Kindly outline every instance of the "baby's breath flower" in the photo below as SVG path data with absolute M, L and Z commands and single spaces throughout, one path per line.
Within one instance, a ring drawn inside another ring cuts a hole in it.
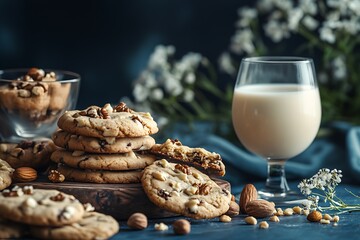
M 286 23 L 277 21 L 278 20 L 271 20 L 264 26 L 265 34 L 275 42 L 279 42 L 285 38 L 288 38 L 290 35 L 288 27 Z
M 334 32 L 328 27 L 323 27 L 319 29 L 320 33 L 320 39 L 327 42 L 332 43 L 334 43 L 336 39 Z
M 155 47 L 154 52 L 150 55 L 146 69 L 143 70 L 134 83 L 133 92 L 134 102 L 130 104 L 135 109 L 141 111 L 142 109 L 147 110 L 156 117 L 158 122 L 162 119 L 162 123 L 170 122 L 163 120 L 173 119 L 190 120 L 199 119 L 203 120 L 224 118 L 224 116 L 218 117 L 218 113 L 217 104 L 220 103 L 225 106 L 229 106 L 228 100 L 223 98 L 227 90 L 222 90 L 216 85 L 216 74 L 211 70 L 212 66 L 207 58 L 198 53 L 192 52 L 185 53 L 180 59 L 175 59 L 175 46 L 169 46 L 159 45 Z M 216 101 L 216 104 L 206 104 L 206 110 L 201 101 Z
M 341 170 L 334 169 L 330 171 L 329 169 L 323 168 L 318 171 L 315 175 L 308 179 L 303 179 L 298 185 L 299 190 L 300 188 L 301 193 L 307 196 L 308 201 L 306 206 L 308 209 L 331 210 L 335 210 L 344 212 L 349 211 L 360 211 L 360 205 L 348 205 L 337 196 L 336 197 L 335 190 L 336 186 L 341 182 L 342 174 Z M 319 203 L 321 199 L 324 203 L 328 203 L 330 205 L 328 207 L 320 206 Z M 354 194 L 350 192 L 354 197 L 360 198 Z
M 319 25 L 318 21 L 314 18 L 310 16 L 305 16 L 302 20 L 302 24 L 310 30 L 315 30 L 318 26 Z
M 220 56 L 218 60 L 219 66 L 221 71 L 226 73 L 230 75 L 234 75 L 236 73 L 236 69 L 234 65 L 232 64 L 232 60 L 230 54 L 227 52 L 223 52 Z

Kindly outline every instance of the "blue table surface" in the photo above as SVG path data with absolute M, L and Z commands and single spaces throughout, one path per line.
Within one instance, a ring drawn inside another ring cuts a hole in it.
M 336 227 L 332 222 L 328 224 L 312 223 L 308 221 L 304 215 L 283 216 L 278 223 L 268 221 L 268 219 L 258 219 L 258 222 L 265 220 L 269 223 L 269 229 L 259 229 L 259 224 L 255 225 L 247 225 L 244 221 L 245 215 L 240 215 L 232 218 L 232 221 L 228 223 L 219 222 L 218 218 L 206 220 L 196 220 L 187 218 L 191 223 L 191 231 L 188 235 L 182 236 L 173 234 L 172 224 L 174 221 L 183 217 L 156 219 L 150 219 L 148 228 L 141 230 L 133 230 L 128 228 L 125 221 L 120 221 L 120 229 L 119 233 L 112 237 L 111 240 L 120 239 L 206 239 L 262 239 L 260 240 L 273 239 L 280 240 L 287 239 L 360 239 L 360 212 L 353 212 L 339 215 L 340 219 Z M 352 204 L 360 204 L 360 199 L 351 196 L 345 189 L 349 190 L 358 195 L 360 194 L 360 185 L 350 185 L 340 184 L 337 188 L 335 193 L 347 203 Z M 169 226 L 168 231 L 156 231 L 153 224 L 162 222 Z M 296 188 L 297 183 L 293 182 L 289 184 L 293 189 Z M 330 216 L 337 212 L 329 211 Z M 262 183 L 258 183 L 254 186 L 261 186 Z M 324 203 L 320 204 L 325 206 Z

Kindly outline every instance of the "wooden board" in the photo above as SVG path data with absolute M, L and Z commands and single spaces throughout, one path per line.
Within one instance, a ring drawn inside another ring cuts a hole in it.
M 140 183 L 136 184 L 105 184 L 83 183 L 71 182 L 55 183 L 51 183 L 47 180 L 37 180 L 36 182 L 26 183 L 21 183 L 15 184 L 20 186 L 31 185 L 35 188 L 48 189 L 55 189 L 75 196 L 81 203 L 90 203 L 95 207 L 96 211 L 110 215 L 119 220 L 126 220 L 133 212 L 141 212 L 150 218 L 159 218 L 176 216 L 177 214 L 172 213 L 161 209 L 152 203 L 145 194 Z M 230 183 L 220 179 L 214 179 L 217 184 L 223 188 L 231 191 Z

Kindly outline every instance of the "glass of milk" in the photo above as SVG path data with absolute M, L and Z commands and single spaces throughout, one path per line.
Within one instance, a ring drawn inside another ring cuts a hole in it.
M 317 134 L 321 119 L 321 106 L 314 66 L 312 59 L 297 57 L 251 57 L 242 60 L 234 90 L 234 94 L 232 106 L 232 121 L 236 133 L 243 146 L 253 153 L 265 159 L 268 164 L 268 175 L 265 186 L 259 193 L 261 198 L 277 201 L 293 200 L 301 196 L 289 190 L 286 179 L 284 166 L 287 160 L 303 152 L 312 142 Z

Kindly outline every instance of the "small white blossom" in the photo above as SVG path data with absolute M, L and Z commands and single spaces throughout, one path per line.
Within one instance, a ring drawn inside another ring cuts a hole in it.
M 181 76 L 188 71 L 197 68 L 200 64 L 202 60 L 202 55 L 195 53 L 190 52 L 183 56 L 181 60 L 177 62 L 176 62 L 174 67 L 175 69 Z
M 305 16 L 302 20 L 302 24 L 307 28 L 310 30 L 314 30 L 318 27 L 319 23 L 317 20 L 310 16 Z
M 349 20 L 344 20 L 340 23 L 342 23 L 342 28 L 347 32 L 353 35 L 357 35 L 360 29 L 360 19 L 358 18 L 352 18 Z
M 159 68 L 167 68 L 168 66 L 168 57 L 173 51 L 174 47 L 172 46 L 167 47 L 162 45 L 160 45 L 156 47 L 154 52 L 151 55 L 149 59 L 148 66 L 150 69 Z
M 274 1 L 272 0 L 261 0 L 257 2 L 257 9 L 261 12 L 270 12 L 274 7 Z
M 189 102 L 193 101 L 195 94 L 193 90 L 187 89 L 184 91 L 184 95 L 183 97 L 184 101 Z
M 164 95 L 163 91 L 159 88 L 156 88 L 152 90 L 150 97 L 154 100 L 159 101 L 163 99 Z
M 295 9 L 291 9 L 288 13 L 288 28 L 293 31 L 297 29 L 300 22 L 304 14 L 302 10 L 303 9 L 297 8 L 293 8 Z
M 184 79 L 184 82 L 188 84 L 194 84 L 196 79 L 196 76 L 194 72 L 190 72 L 188 73 L 187 73 Z
M 321 71 L 318 73 L 318 81 L 323 84 L 329 83 L 328 82 L 328 75 L 325 73 L 327 72 Z
M 236 26 L 239 27 L 248 27 L 251 21 L 257 17 L 257 13 L 256 9 L 254 9 L 247 7 L 243 7 L 238 10 L 238 14 L 240 18 L 238 22 L 237 20 Z
M 320 31 L 320 39 L 327 42 L 332 43 L 334 43 L 336 39 L 334 32 L 330 28 L 326 27 L 321 27 L 319 31 Z
M 280 9 L 286 11 L 287 11 L 293 8 L 293 1 L 291 0 L 273 0 L 275 6 Z
M 180 95 L 183 91 L 183 87 L 178 79 L 174 78 L 171 74 L 167 74 L 167 75 L 163 77 L 165 78 L 164 85 L 165 91 L 172 96 L 176 96 Z
M 287 24 L 283 23 L 279 23 L 281 22 L 275 20 L 271 20 L 264 26 L 265 32 L 265 34 L 275 42 L 280 42 L 282 39 L 287 38 L 290 36 Z
M 250 29 L 242 29 L 244 30 L 237 31 L 236 34 L 232 37 L 231 42 L 231 47 L 230 45 L 231 50 L 235 53 L 240 54 L 243 52 L 245 52 L 249 54 L 251 54 L 254 52 L 255 48 L 252 41 L 253 39 L 253 35 Z
M 311 189 L 312 189 L 311 187 L 306 179 L 303 180 L 299 183 L 298 187 L 300 190 L 302 194 L 306 195 L 310 195 L 311 193 Z
M 136 102 L 142 102 L 146 100 L 149 94 L 149 92 L 148 88 L 144 87 L 143 85 L 138 83 L 139 84 L 135 84 L 133 91 L 133 95 L 135 99 Z
M 360 16 L 360 0 L 353 0 L 349 2 L 348 6 L 350 10 L 354 12 L 357 16 Z
M 345 60 L 344 56 L 337 56 L 332 62 L 331 64 L 332 66 L 331 70 L 332 68 L 333 75 L 336 80 L 341 80 L 346 78 L 347 74 L 347 72 Z
M 236 73 L 236 69 L 233 64 L 231 58 L 230 54 L 227 52 L 223 52 L 220 56 L 218 60 L 219 67 L 221 71 L 226 73 L 230 75 L 234 75 Z
M 300 0 L 300 4 L 299 2 L 300 7 L 303 11 L 305 13 L 311 15 L 316 15 L 318 11 L 317 5 L 315 0 Z

